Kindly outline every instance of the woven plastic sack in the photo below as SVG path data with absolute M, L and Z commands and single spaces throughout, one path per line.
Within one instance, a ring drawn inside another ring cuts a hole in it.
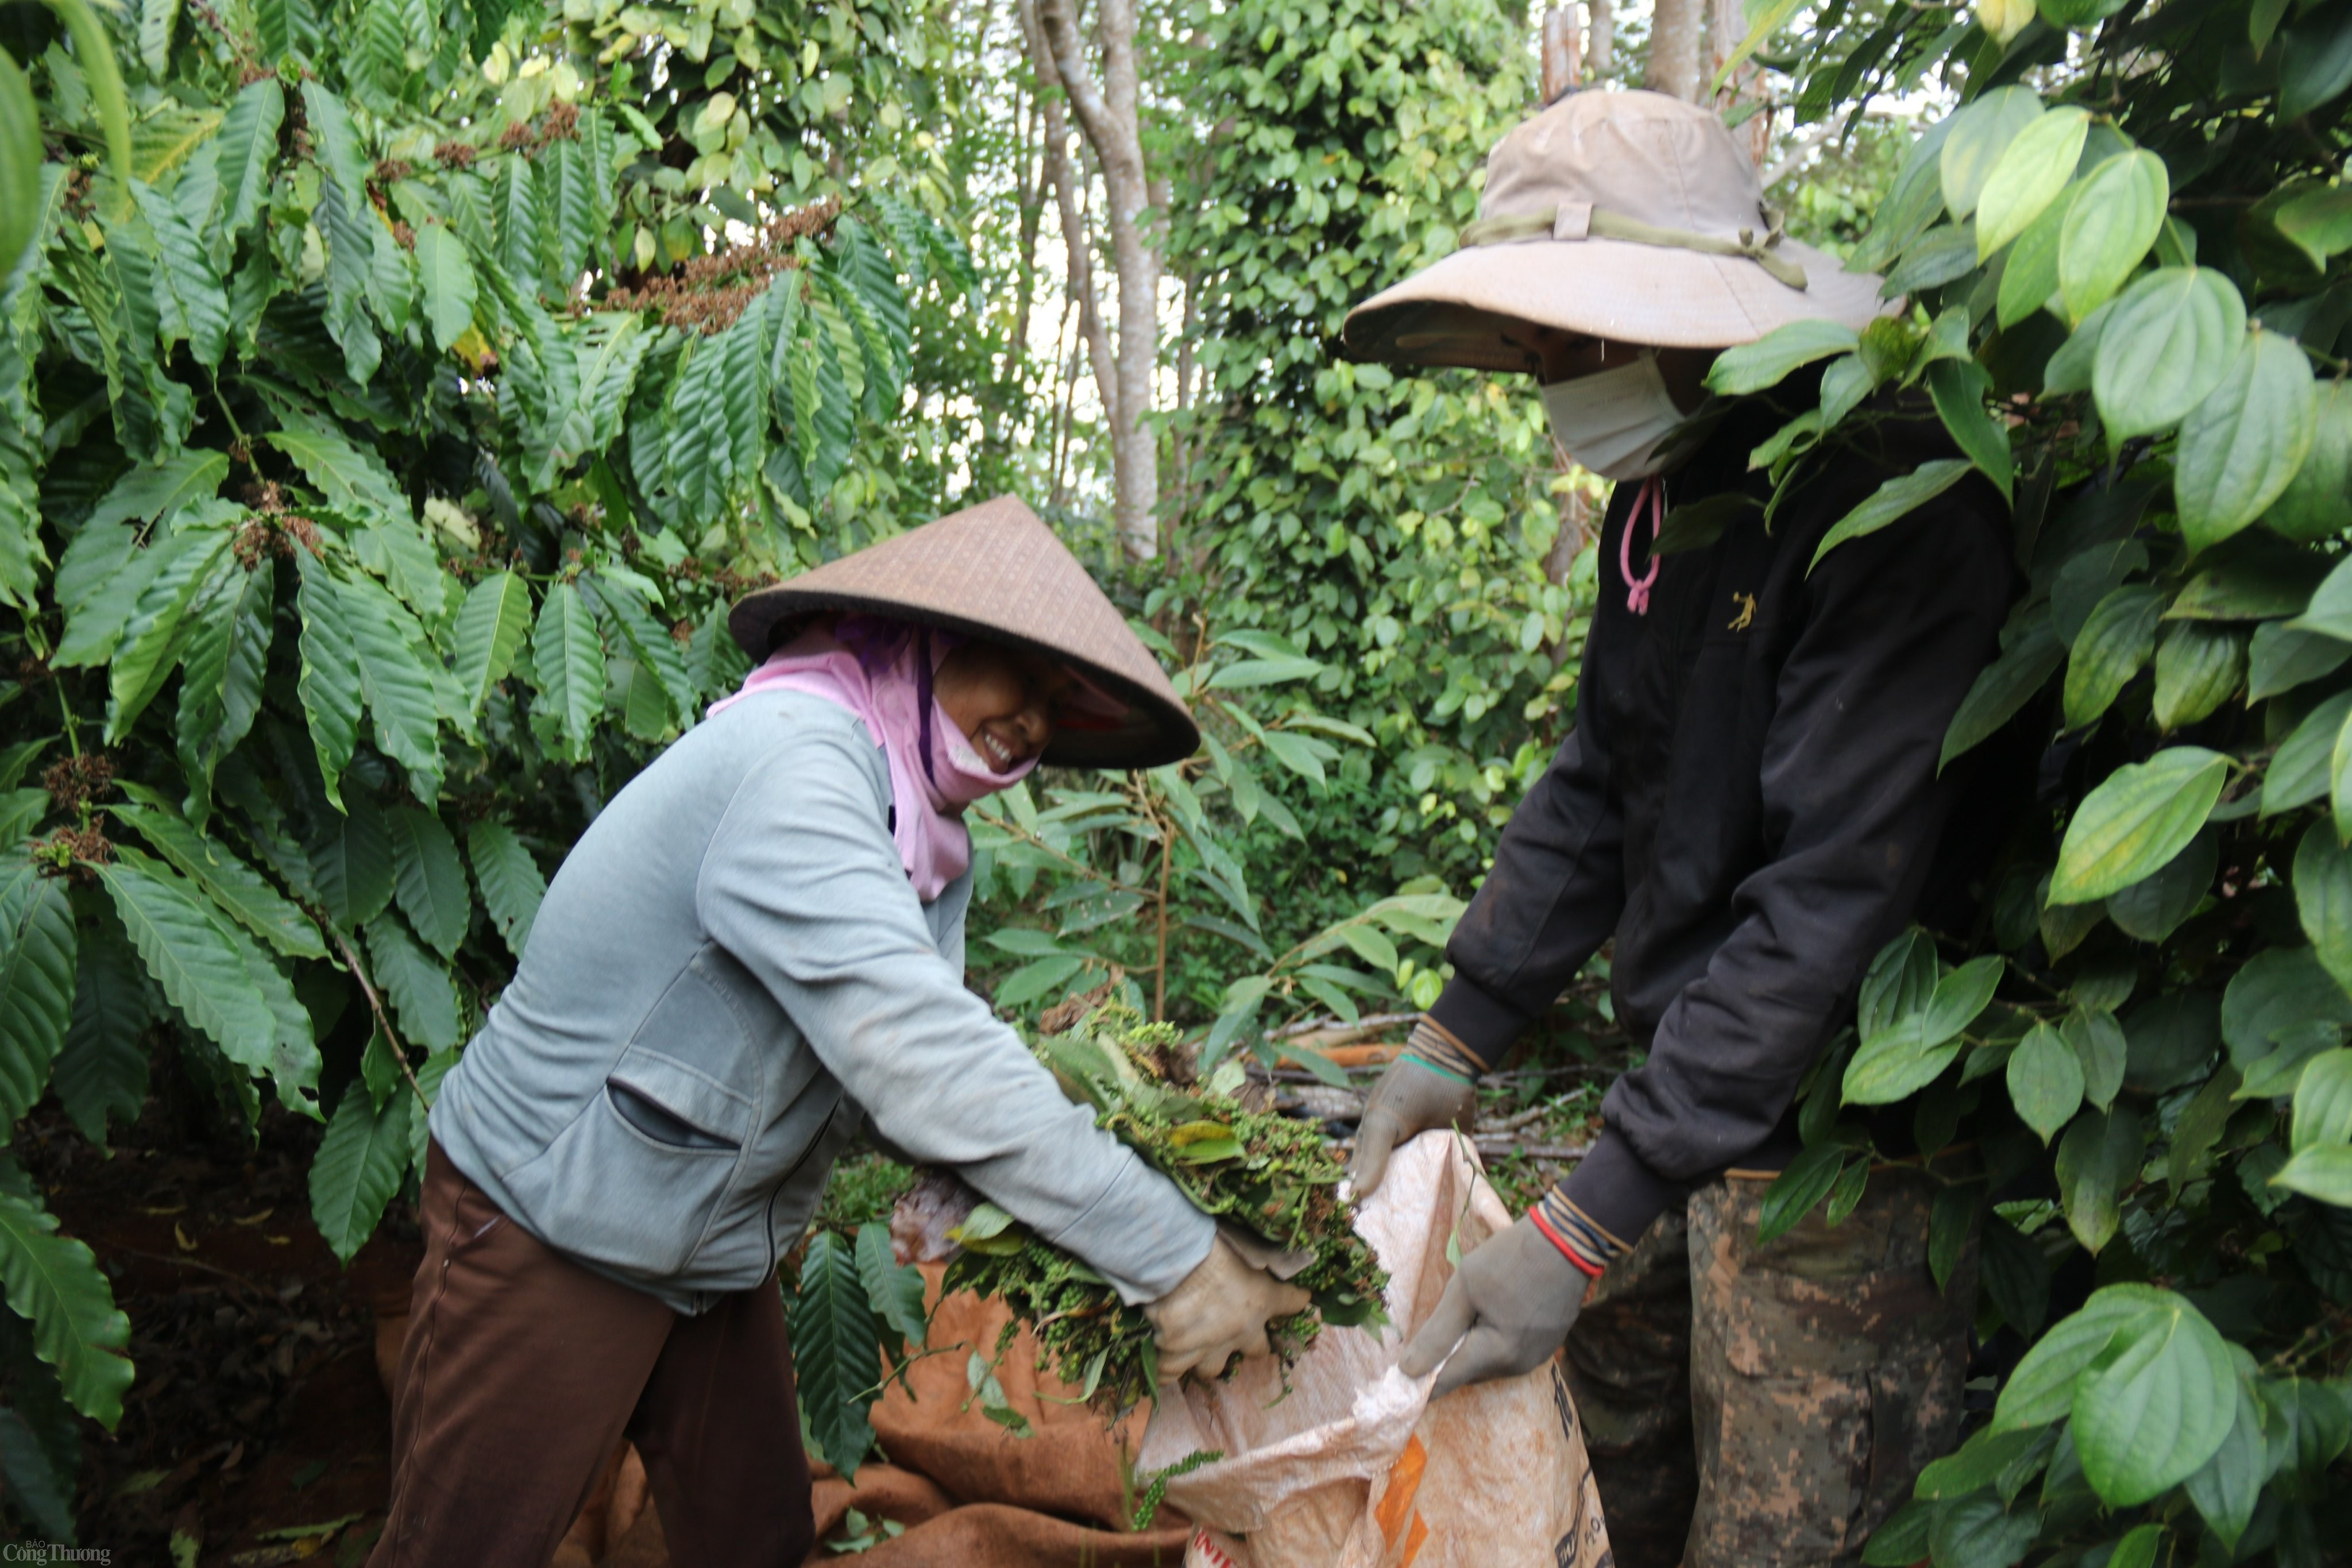
M 1573 1405 L 1557 1360 L 1521 1377 L 1465 1388 L 1432 1404 L 1433 1377 L 1410 1381 L 1394 1365 L 1407 1338 L 1433 1310 L 1450 1275 L 1449 1239 L 1458 1258 L 1511 1222 L 1465 1142 L 1449 1133 L 1426 1133 L 1396 1150 L 1381 1189 L 1359 1211 L 1358 1227 L 1391 1274 L 1386 1331 L 1328 1328 L 1287 1373 L 1269 1357 L 1245 1363 L 1231 1382 L 1206 1387 L 1188 1379 L 1179 1397 L 1162 1396 L 1144 1437 L 1138 1468 L 1162 1470 L 1202 1452 L 1225 1456 L 1170 1481 L 1166 1500 L 1196 1523 L 1186 1568 L 1589 1568 L 1609 1561 L 1607 1534 Z

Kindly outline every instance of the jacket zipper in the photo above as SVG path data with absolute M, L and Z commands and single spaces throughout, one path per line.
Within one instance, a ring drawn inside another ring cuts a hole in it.
M 772 1275 L 779 1267 L 780 1255 L 773 1228 L 774 1205 L 812 1156 L 829 1131 L 834 1116 L 838 1114 L 839 1100 L 837 1096 L 835 1105 L 792 1167 L 772 1191 L 766 1209 L 764 1224 L 770 1259 L 769 1274 Z

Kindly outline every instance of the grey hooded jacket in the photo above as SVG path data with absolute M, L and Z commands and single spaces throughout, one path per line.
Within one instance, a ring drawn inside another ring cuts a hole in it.
M 968 873 L 927 908 L 917 900 L 893 843 L 887 761 L 856 717 L 805 693 L 752 696 L 692 730 L 622 791 L 583 837 L 549 888 L 515 978 L 443 1087 L 429 1125 L 451 1161 L 514 1220 L 544 1243 L 691 1314 L 718 1293 L 757 1287 L 801 1236 L 837 1154 L 869 1112 L 880 1135 L 913 1158 L 954 1168 L 988 1197 L 1105 1275 L 1131 1303 L 1165 1295 L 1208 1253 L 1213 1224 L 1068 1100 L 1008 1027 L 961 984 Z

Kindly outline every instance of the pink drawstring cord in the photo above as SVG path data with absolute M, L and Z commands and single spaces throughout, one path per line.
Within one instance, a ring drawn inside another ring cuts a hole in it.
M 1621 575 L 1628 590 L 1627 607 L 1637 616 L 1646 616 L 1649 605 L 1650 592 L 1659 574 L 1659 563 L 1653 548 L 1645 574 L 1637 580 L 1633 577 L 1630 556 L 1633 535 L 1647 510 L 1654 548 L 1663 521 L 1664 500 L 1662 479 L 1654 475 L 1644 479 L 1621 538 L 1620 552 Z

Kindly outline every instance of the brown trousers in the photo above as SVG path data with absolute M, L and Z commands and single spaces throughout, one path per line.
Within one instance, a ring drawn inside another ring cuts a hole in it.
M 780 1294 L 773 1282 L 726 1297 L 702 1316 L 680 1317 L 649 1295 L 592 1272 L 528 1236 L 456 1169 L 436 1143 L 429 1149 L 422 1205 L 426 1251 L 415 1282 L 394 1402 L 394 1469 L 389 1521 L 369 1568 L 543 1568 L 588 1496 L 604 1460 L 625 1435 L 642 1454 L 673 1561 L 703 1568 L 799 1568 L 814 1541 L 810 1471 L 803 1444 Z
M 1941 1292 L 1927 1262 L 1935 1183 L 1911 1172 L 1874 1173 L 1858 1209 L 1832 1226 L 1820 1206 L 1769 1247 L 1757 1245 L 1761 1200 L 1771 1176 L 1734 1173 L 1698 1187 L 1683 1210 L 1669 1211 L 1597 1281 L 1567 1342 L 1566 1365 L 1607 1521 L 1615 1563 L 1630 1568 L 1855 1568 L 1870 1533 L 1911 1495 L 1919 1470 L 1956 1444 L 1978 1261 L 1973 1239 Z

